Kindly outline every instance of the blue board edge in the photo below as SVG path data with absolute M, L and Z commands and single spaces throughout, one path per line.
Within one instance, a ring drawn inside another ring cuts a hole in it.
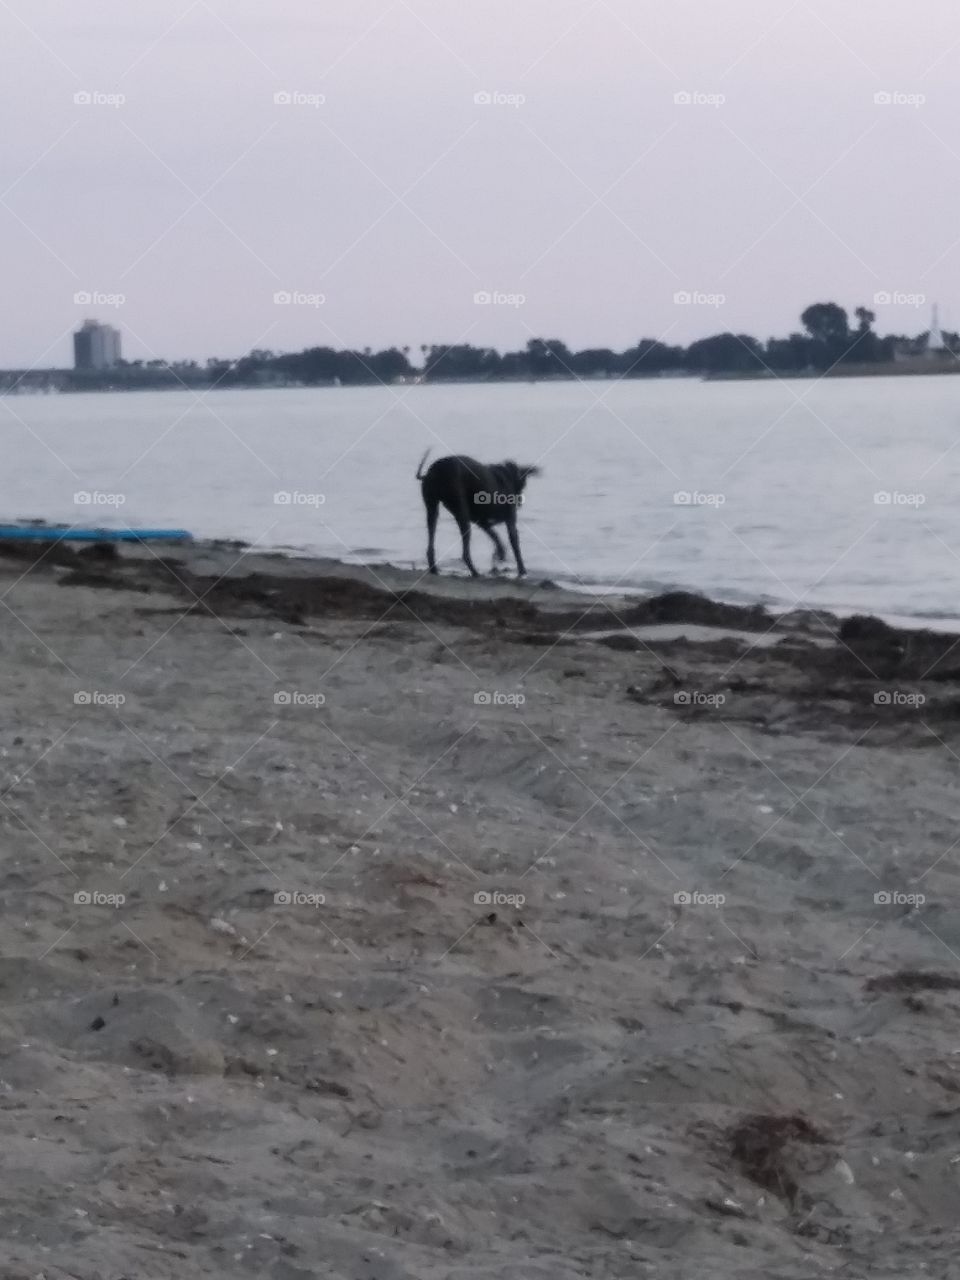
M 116 541 L 127 542 L 160 540 L 167 541 L 192 541 L 192 535 L 187 530 L 165 529 L 106 529 L 76 528 L 68 526 L 38 526 L 0 525 L 0 540 L 11 540 L 112 542 Z

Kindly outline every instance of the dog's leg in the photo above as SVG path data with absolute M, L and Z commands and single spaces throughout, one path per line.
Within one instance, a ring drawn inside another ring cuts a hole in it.
M 516 517 L 515 511 L 507 521 L 507 530 L 510 543 L 516 561 L 518 578 L 525 576 L 526 572 L 520 549 Z
M 427 557 L 430 574 L 438 574 L 435 555 L 435 535 L 437 523 L 439 503 L 436 499 L 426 500 L 428 540 Z
M 479 576 L 471 558 L 470 550 L 471 524 L 469 518 L 459 513 L 457 519 L 462 541 L 462 557 L 472 577 Z
M 488 535 L 494 543 L 494 554 L 492 568 L 492 572 L 496 572 L 497 566 L 505 561 L 506 557 L 506 552 L 502 541 L 493 527 L 489 524 L 485 524 L 480 526 Z

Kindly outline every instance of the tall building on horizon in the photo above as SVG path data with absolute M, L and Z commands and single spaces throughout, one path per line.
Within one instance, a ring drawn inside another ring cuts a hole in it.
M 73 335 L 74 347 L 74 368 L 80 370 L 104 370 L 115 366 L 121 361 L 121 333 L 111 326 L 89 318 Z
M 939 306 L 934 302 L 932 309 L 932 317 L 926 345 L 926 354 L 932 357 L 949 352 L 939 322 Z

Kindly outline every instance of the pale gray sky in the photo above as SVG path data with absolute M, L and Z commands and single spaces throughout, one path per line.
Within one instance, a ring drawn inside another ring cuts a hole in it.
M 5 121 L 0 222 L 6 303 L 0 322 L 0 367 L 70 363 L 70 330 L 88 313 L 121 325 L 127 357 L 238 355 L 249 349 L 457 342 L 517 347 L 533 335 L 621 348 L 646 335 L 681 343 L 727 327 L 765 337 L 790 331 L 806 303 L 831 299 L 851 308 L 884 292 L 909 298 L 877 307 L 880 331 L 922 331 L 938 298 L 943 322 L 960 328 L 960 144 L 955 126 L 960 88 L 960 15 L 955 0 L 850 0 L 842 6 L 822 0 L 479 0 L 469 4 L 433 0 L 102 0 L 4 0 L 0 7 L 0 93 Z M 677 306 L 673 295 L 683 291 L 726 300 Z M 483 291 L 526 299 L 476 305 L 473 295 Z M 275 293 L 325 296 L 279 306 Z M 90 304 L 73 302 L 83 292 L 104 296 Z M 681 92 L 710 101 L 676 102 Z

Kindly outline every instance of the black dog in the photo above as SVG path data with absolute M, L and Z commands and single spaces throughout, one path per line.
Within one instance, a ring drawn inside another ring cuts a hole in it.
M 503 562 L 506 558 L 505 547 L 493 526 L 501 523 L 506 525 L 519 576 L 525 574 L 517 530 L 517 513 L 528 477 L 539 474 L 539 468 L 532 466 L 518 466 L 513 460 L 486 466 L 467 456 L 447 456 L 434 461 L 424 474 L 422 469 L 430 450 L 420 460 L 416 476 L 421 483 L 427 518 L 429 571 L 436 575 L 435 536 L 439 505 L 443 504 L 456 520 L 461 534 L 463 559 L 472 576 L 478 576 L 470 554 L 471 523 L 478 525 L 494 542 L 496 562 Z

